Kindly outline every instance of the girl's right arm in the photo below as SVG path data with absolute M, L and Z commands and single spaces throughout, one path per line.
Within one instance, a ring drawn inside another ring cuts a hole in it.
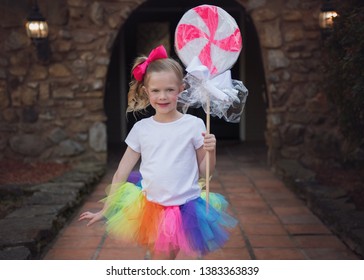
M 138 161 L 140 157 L 140 153 L 135 152 L 135 151 L 128 147 L 125 152 L 113 177 L 110 191 L 109 196 L 114 192 L 117 185 L 116 183 L 125 182 L 135 165 Z M 89 226 L 96 222 L 101 220 L 108 207 L 108 203 L 106 199 L 103 209 L 98 212 L 94 213 L 88 211 L 81 214 L 79 220 L 79 221 L 84 220 L 89 220 L 87 226 Z

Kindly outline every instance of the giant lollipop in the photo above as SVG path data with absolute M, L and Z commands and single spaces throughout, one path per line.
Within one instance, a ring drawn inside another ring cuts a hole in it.
M 231 80 L 230 68 L 233 66 L 238 58 L 242 48 L 242 40 L 240 31 L 236 22 L 228 13 L 219 7 L 211 5 L 201 5 L 188 10 L 183 16 L 177 26 L 175 34 L 175 48 L 177 54 L 185 66 L 188 73 L 185 78 L 187 89 L 180 94 L 179 101 L 185 111 L 190 107 L 203 107 L 206 113 L 206 119 L 207 133 L 210 133 L 210 115 L 217 116 L 231 122 L 239 122 L 244 106 L 248 92 L 241 81 Z M 209 153 L 207 153 L 206 180 L 206 200 L 208 205 L 209 197 Z
M 197 56 L 203 65 L 207 66 L 212 75 L 220 74 L 229 69 L 234 65 L 239 55 L 242 48 L 242 41 L 240 31 L 234 19 L 225 11 L 217 6 L 207 5 L 202 5 L 191 9 L 184 14 L 177 26 L 175 34 L 175 45 L 177 54 L 186 66 L 191 62 L 193 58 Z

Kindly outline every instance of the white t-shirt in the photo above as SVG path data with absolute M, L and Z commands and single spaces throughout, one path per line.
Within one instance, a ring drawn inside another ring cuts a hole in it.
M 185 114 L 179 119 L 175 121 L 167 123 L 162 123 L 155 121 L 152 117 L 140 120 L 133 127 L 125 141 L 131 149 L 141 154 L 141 162 L 140 171 L 143 179 L 141 183 L 143 190 L 146 194 L 148 200 L 165 206 L 180 205 L 185 203 L 200 196 L 200 188 L 198 184 L 199 173 L 196 150 L 203 145 L 203 139 L 202 132 L 206 131 L 205 125 L 201 119 L 191 115 Z

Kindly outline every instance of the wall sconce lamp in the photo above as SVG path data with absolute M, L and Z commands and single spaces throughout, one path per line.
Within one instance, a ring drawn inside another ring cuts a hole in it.
M 36 0 L 35 0 L 31 11 L 27 18 L 26 25 L 25 23 L 26 31 L 28 36 L 32 41 L 36 48 L 38 60 L 43 63 L 48 63 L 50 56 L 50 50 L 48 36 L 48 25 L 46 19 L 42 15 L 39 10 L 38 4 Z
M 322 35 L 324 38 L 330 35 L 334 22 L 334 18 L 338 16 L 338 15 L 333 6 L 331 0 L 325 0 L 321 8 L 321 10 L 319 16 L 319 25 L 321 29 Z

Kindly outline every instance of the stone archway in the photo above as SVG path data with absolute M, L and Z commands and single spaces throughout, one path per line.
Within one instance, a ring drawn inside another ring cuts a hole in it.
M 318 70 L 321 56 L 321 40 L 317 20 L 321 1 L 236 1 L 245 8 L 250 16 L 257 31 L 264 68 L 265 84 L 265 95 L 267 106 L 267 127 L 265 135 L 266 143 L 269 149 L 269 161 L 273 164 L 281 160 L 298 161 L 304 164 L 311 165 L 322 160 L 314 155 L 312 146 L 317 147 L 323 143 L 316 140 L 316 136 L 322 123 L 326 126 L 330 126 L 326 118 L 327 110 L 326 101 L 320 89 L 321 75 Z M 336 144 L 330 143 L 330 147 Z
M 173 40 L 175 27 L 182 16 L 187 10 L 199 4 L 194 1 L 183 1 L 183 5 L 176 7 L 167 1 L 163 7 L 161 1 L 146 1 L 145 5 L 137 7 L 121 28 L 115 40 L 112 52 L 108 75 L 107 88 L 105 92 L 105 110 L 108 117 L 107 123 L 110 146 L 120 146 L 134 120 L 134 116 L 128 117 L 128 123 L 120 123 L 120 118 L 125 122 L 125 117 L 126 99 L 130 68 L 133 58 L 141 53 L 148 53 L 152 47 L 162 43 L 166 46 L 172 56 L 176 58 L 173 47 Z M 245 36 L 249 36 L 249 41 L 244 43 L 244 50 L 240 60 L 233 68 L 233 77 L 243 80 L 249 87 L 251 94 L 249 98 L 250 106 L 246 112 L 247 123 L 244 127 L 246 131 L 244 140 L 253 141 L 264 141 L 265 119 L 265 106 L 262 96 L 264 80 L 264 73 L 259 51 L 255 51 L 260 48 L 258 40 L 252 38 L 257 36 L 251 21 L 247 22 L 243 7 L 234 1 L 225 1 L 223 8 L 229 11 L 240 24 L 243 31 L 249 28 L 247 32 L 255 33 L 251 35 L 243 34 L 245 42 Z M 239 124 L 230 124 L 217 118 L 212 118 L 212 130 L 219 139 L 228 139 L 238 140 L 240 135 Z M 205 113 L 201 110 L 191 111 L 205 120 Z M 142 34 L 136 30 L 146 30 L 146 34 Z M 246 57 L 246 53 L 253 53 L 253 57 Z M 244 72 L 248 66 L 249 73 Z M 259 76 L 252 78 L 257 72 Z M 259 111 L 259 116 L 255 113 Z M 140 39 L 143 44 L 139 43 Z

